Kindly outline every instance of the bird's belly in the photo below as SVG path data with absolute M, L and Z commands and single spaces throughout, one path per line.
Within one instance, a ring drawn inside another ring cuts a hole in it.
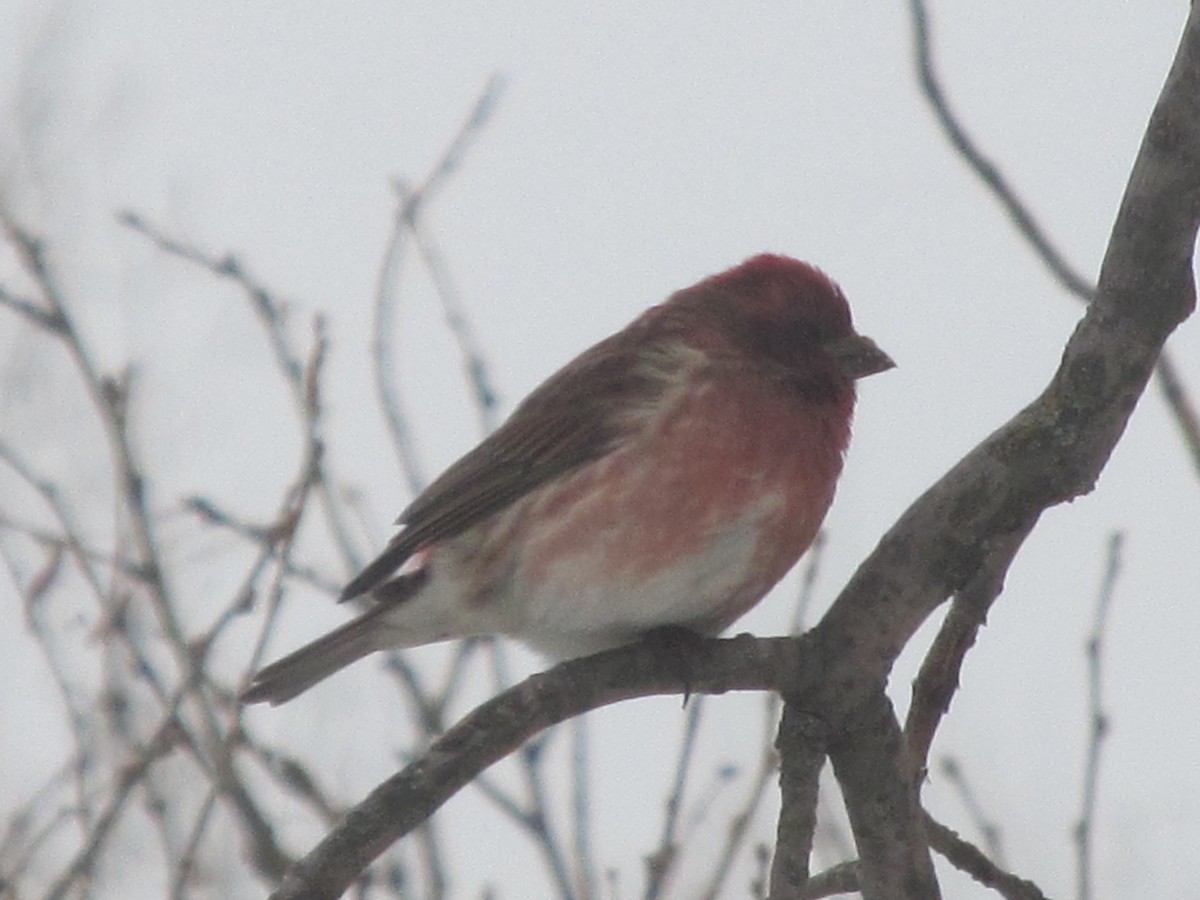
M 715 408 L 711 398 L 701 395 L 645 442 L 629 446 L 580 469 L 529 499 L 522 515 L 520 548 L 512 574 L 510 597 L 518 606 L 510 634 L 555 657 L 576 656 L 625 643 L 658 626 L 678 625 L 715 635 L 750 608 L 788 571 L 812 541 L 830 503 L 842 456 L 810 418 L 800 421 L 782 414 L 747 423 L 739 408 Z
M 761 597 L 776 579 L 756 566 L 763 528 L 762 515 L 753 510 L 738 521 L 728 522 L 710 532 L 705 543 L 689 553 L 662 558 L 661 565 L 650 566 L 644 559 L 635 565 L 622 563 L 613 546 L 627 543 L 597 535 L 591 545 L 560 559 L 542 570 L 519 571 L 514 586 L 524 605 L 519 637 L 538 649 L 556 657 L 578 656 L 626 643 L 660 625 L 681 625 L 714 635 Z M 634 527 L 650 546 L 656 537 Z

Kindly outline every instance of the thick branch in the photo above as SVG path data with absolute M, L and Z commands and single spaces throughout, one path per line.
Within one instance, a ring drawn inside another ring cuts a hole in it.
M 911 898 L 915 900 L 937 900 L 940 895 L 927 842 L 919 800 L 920 773 L 918 762 L 912 759 L 891 705 L 881 687 L 874 696 L 855 716 L 856 720 L 842 743 L 830 746 L 830 759 L 843 794 L 859 854 L 857 872 L 859 888 L 865 898 Z
M 815 673 L 802 638 L 753 639 L 745 636 L 729 640 L 697 642 L 685 678 L 651 641 L 568 662 L 530 678 L 481 706 L 435 742 L 423 757 L 379 786 L 291 871 L 273 895 L 273 900 L 311 900 L 338 897 L 376 856 L 417 825 L 482 770 L 512 752 L 543 729 L 589 710 L 634 697 L 683 692 L 685 680 L 691 693 L 722 693 L 733 690 L 777 690 L 782 679 L 793 684 L 812 683 L 796 666 Z
M 1045 508 L 1089 492 L 1107 461 L 1149 379 L 1167 336 L 1194 309 L 1195 295 L 1191 270 L 1200 204 L 1200 12 L 1193 7 L 1175 63 L 1151 119 L 1116 220 L 1101 273 L 1097 295 L 1066 346 L 1060 368 L 1043 394 L 977 447 L 910 507 L 861 567 L 814 633 L 844 672 L 844 679 L 859 680 L 858 666 L 868 666 L 878 678 L 885 677 L 901 648 L 934 608 L 973 578 L 994 543 L 1031 526 Z
M 770 876 L 770 900 L 786 900 L 802 895 L 809 878 L 809 864 L 815 830 L 820 773 L 824 765 L 827 748 L 827 736 L 820 720 L 803 712 L 793 703 L 785 707 L 776 743 L 781 759 L 780 779 L 781 809 L 777 830 L 776 849 Z

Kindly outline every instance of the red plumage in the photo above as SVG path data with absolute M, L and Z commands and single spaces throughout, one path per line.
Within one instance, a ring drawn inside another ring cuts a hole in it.
M 785 256 L 762 255 L 674 294 L 621 331 L 586 351 L 537 388 L 499 429 L 435 480 L 399 517 L 402 529 L 380 556 L 346 587 L 343 600 L 371 591 L 376 604 L 356 620 L 258 672 L 242 699 L 281 703 L 369 652 L 479 634 L 509 634 L 556 658 L 579 656 L 632 641 L 649 630 L 670 625 L 716 635 L 762 598 L 809 547 L 831 502 L 849 438 L 856 379 L 893 366 L 885 353 L 853 330 L 848 304 L 838 287 L 819 270 Z

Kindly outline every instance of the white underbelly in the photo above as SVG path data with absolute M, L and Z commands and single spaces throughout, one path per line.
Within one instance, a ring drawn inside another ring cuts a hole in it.
M 513 599 L 523 608 L 514 617 L 510 633 L 544 653 L 559 658 L 578 656 L 628 643 L 650 629 L 666 625 L 710 627 L 712 622 L 732 618 L 724 612 L 742 596 L 748 583 L 755 581 L 753 567 L 763 514 L 758 510 L 741 521 L 720 525 L 704 548 L 653 573 L 604 564 L 612 558 L 602 550 L 604 535 L 597 535 L 595 544 L 551 565 L 535 585 L 522 578 L 519 567 L 513 582 Z

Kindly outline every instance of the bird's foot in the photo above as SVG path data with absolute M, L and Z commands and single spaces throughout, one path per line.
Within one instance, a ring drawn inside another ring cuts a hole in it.
M 672 625 L 665 625 L 651 629 L 643 634 L 642 639 L 659 648 L 665 666 L 677 675 L 682 685 L 684 707 L 690 698 L 695 677 L 695 653 L 710 639 L 684 626 Z

